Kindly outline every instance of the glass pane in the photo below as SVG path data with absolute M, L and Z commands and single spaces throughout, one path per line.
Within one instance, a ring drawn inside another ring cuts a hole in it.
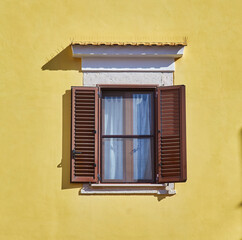
M 102 104 L 103 112 L 102 111 L 103 117 L 103 134 L 106 135 L 122 135 L 123 133 L 123 97 L 121 96 L 104 96 L 102 100 Z
M 143 93 L 139 94 L 133 94 L 133 134 L 136 135 L 149 135 L 153 134 L 153 122 L 152 115 L 153 117 L 151 103 L 152 98 L 152 94 L 150 93 Z
M 123 139 L 113 138 L 105 138 L 107 139 L 103 139 L 102 146 L 102 156 L 104 171 L 104 179 L 109 180 L 113 179 L 118 180 L 122 180 L 123 178 Z
M 133 170 L 134 180 L 152 180 L 153 178 L 153 143 L 152 139 L 148 138 L 139 139 L 135 138 L 137 139 L 133 139 Z
M 154 172 L 153 174 L 154 164 L 154 154 L 153 156 L 154 149 L 153 142 L 153 138 L 102 138 L 102 153 L 103 181 L 107 180 L 115 182 L 115 181 L 134 182 L 152 182 L 154 178 Z
M 129 91 L 125 92 L 117 91 L 104 91 L 102 99 L 102 134 L 105 135 L 153 135 L 154 123 L 154 101 L 152 92 L 139 92 Z

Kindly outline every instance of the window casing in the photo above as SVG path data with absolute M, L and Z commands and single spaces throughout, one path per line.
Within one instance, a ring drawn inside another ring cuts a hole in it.
M 127 183 L 142 182 L 152 183 L 154 180 L 155 164 L 154 166 L 155 144 L 155 128 L 154 105 L 154 90 L 119 90 L 111 89 L 102 91 L 101 106 L 101 121 L 102 121 L 100 133 L 101 133 L 101 182 L 123 182 Z
M 186 158 L 185 135 L 185 90 L 184 86 L 161 87 L 154 85 L 101 85 L 92 88 L 84 87 L 72 87 L 72 149 L 71 182 L 114 183 L 154 183 L 186 181 Z

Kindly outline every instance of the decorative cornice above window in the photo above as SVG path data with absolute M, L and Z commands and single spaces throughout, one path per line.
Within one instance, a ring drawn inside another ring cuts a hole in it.
M 100 41 L 95 42 L 91 41 L 74 41 L 73 40 L 72 45 L 78 44 L 77 45 L 87 46 L 85 45 L 99 46 L 103 45 L 104 46 L 187 46 L 187 39 L 185 38 L 184 37 L 183 41 L 176 42 L 172 41 L 174 42 L 118 42 L 114 41 L 110 42 Z
M 93 43 L 72 43 L 72 48 L 73 58 L 82 58 L 82 72 L 108 72 L 112 71 L 139 72 L 164 72 L 166 71 L 171 72 L 175 70 L 175 59 L 182 57 L 184 52 L 185 44 L 179 43 L 175 43 L 171 44 L 167 43 L 162 44 L 160 43 L 121 43 L 114 43 L 112 44 L 102 43 L 97 44 Z

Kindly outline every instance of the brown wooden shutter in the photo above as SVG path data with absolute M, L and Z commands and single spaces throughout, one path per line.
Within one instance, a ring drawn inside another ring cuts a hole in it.
M 97 88 L 93 87 L 72 87 L 72 145 L 71 168 L 71 182 L 97 182 L 98 147 L 98 95 Z
M 172 86 L 168 87 L 162 87 L 158 88 L 158 142 L 158 165 L 157 163 L 158 181 L 159 183 L 172 182 L 182 182 L 186 181 L 186 140 L 185 105 L 185 86 Z

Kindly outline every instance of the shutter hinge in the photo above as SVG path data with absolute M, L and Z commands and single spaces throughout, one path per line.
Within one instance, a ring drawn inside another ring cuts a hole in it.
M 98 91 L 98 97 L 101 98 L 101 93 L 102 92 Z
M 98 181 L 100 181 L 100 176 L 101 175 L 97 174 Z
M 81 154 L 81 152 L 79 152 L 74 149 L 72 151 L 72 158 L 75 159 L 75 155 L 77 154 Z

